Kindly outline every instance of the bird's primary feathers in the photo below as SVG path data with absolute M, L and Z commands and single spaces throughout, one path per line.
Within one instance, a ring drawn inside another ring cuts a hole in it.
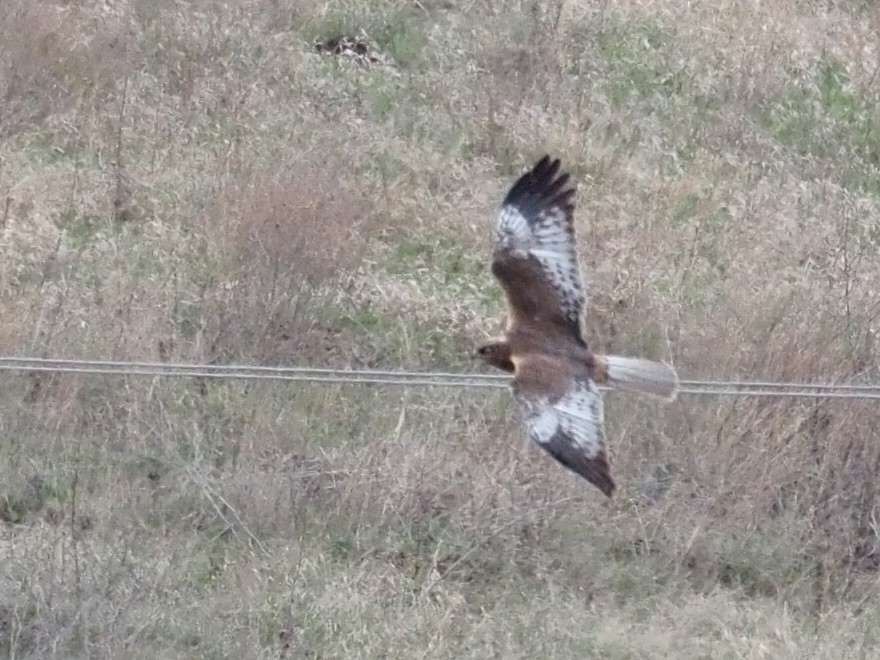
M 560 161 L 545 156 L 511 186 L 498 212 L 491 270 L 507 294 L 508 320 L 504 336 L 477 349 L 481 358 L 491 365 L 514 374 L 511 388 L 530 437 L 564 466 L 585 478 L 610 497 L 616 487 L 610 473 L 603 428 L 603 404 L 596 383 L 603 383 L 619 388 L 673 399 L 678 389 L 676 371 L 666 364 L 635 358 L 592 355 L 582 337 L 581 322 L 586 296 L 576 253 L 573 222 L 575 192 L 567 173 L 560 173 Z

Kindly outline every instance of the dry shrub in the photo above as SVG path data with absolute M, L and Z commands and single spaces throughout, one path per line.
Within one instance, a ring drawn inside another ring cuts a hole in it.
M 342 181 L 341 170 L 326 164 L 297 164 L 291 172 L 280 175 L 260 171 L 231 186 L 205 216 L 202 228 L 211 258 L 223 266 L 210 299 L 213 307 L 205 310 L 210 341 L 210 358 L 223 361 L 241 359 L 276 362 L 285 357 L 298 361 L 323 345 L 320 327 L 320 309 L 312 304 L 318 291 L 341 286 L 358 263 L 373 223 L 372 207 L 369 195 Z
M 751 574 L 737 579 L 777 585 L 773 588 L 797 604 L 798 576 L 811 576 L 818 571 L 824 576 L 820 584 L 810 585 L 812 604 L 820 610 L 832 591 L 859 595 L 860 575 L 877 569 L 880 544 L 877 522 L 880 500 L 876 477 L 880 464 L 880 438 L 876 426 L 876 406 L 870 401 L 812 398 L 783 398 L 763 396 L 735 396 L 719 398 L 699 398 L 700 406 L 687 406 L 688 396 L 676 407 L 686 423 L 657 461 L 674 469 L 676 494 L 667 501 L 676 513 L 667 513 L 665 520 L 676 519 L 676 529 L 687 529 L 689 523 L 712 541 L 717 578 L 731 562 Z M 796 309 L 769 328 L 760 310 L 769 308 L 769 298 L 754 300 L 752 310 L 733 307 L 727 342 L 690 346 L 704 358 L 704 369 L 727 360 L 727 352 L 740 343 L 740 350 L 733 352 L 738 370 L 727 375 L 733 380 L 777 382 L 852 382 L 861 376 L 861 360 L 848 344 L 840 341 L 841 328 L 828 313 L 820 322 L 812 309 Z M 742 557 L 743 551 L 765 553 L 756 557 Z M 648 452 L 646 440 L 639 454 Z
M 100 29 L 93 32 L 93 26 L 77 8 L 64 7 L 48 2 L 13 1 L 5 4 L 0 16 L 0 41 L 3 45 L 4 64 L 0 72 L 0 138 L 12 135 L 24 127 L 37 124 L 53 114 L 66 112 L 80 103 L 102 99 L 115 88 L 122 75 L 121 67 L 124 62 L 125 38 L 122 25 L 113 18 L 100 19 Z

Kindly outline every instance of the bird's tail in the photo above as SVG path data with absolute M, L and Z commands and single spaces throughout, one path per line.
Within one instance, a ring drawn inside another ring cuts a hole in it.
M 595 355 L 598 382 L 603 382 L 615 389 L 652 395 L 672 401 L 676 398 L 679 386 L 676 370 L 670 365 L 660 362 L 643 359 L 608 355 Z

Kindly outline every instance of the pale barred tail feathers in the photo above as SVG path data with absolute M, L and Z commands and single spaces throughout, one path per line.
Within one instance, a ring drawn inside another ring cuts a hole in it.
M 671 366 L 665 363 L 638 358 L 606 355 L 602 356 L 596 355 L 598 369 L 597 374 L 606 375 L 605 384 L 615 389 L 655 396 L 671 401 L 676 398 L 679 388 L 679 384 L 676 370 Z

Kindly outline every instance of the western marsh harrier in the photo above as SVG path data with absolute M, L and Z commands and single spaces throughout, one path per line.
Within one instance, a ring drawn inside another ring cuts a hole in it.
M 610 497 L 616 487 L 610 473 L 603 431 L 603 405 L 597 384 L 674 400 L 678 390 L 677 374 L 670 365 L 643 359 L 593 354 L 581 336 L 581 318 L 586 299 L 575 248 L 573 221 L 575 191 L 567 173 L 560 173 L 560 161 L 545 156 L 513 185 L 505 197 L 497 217 L 492 268 L 506 295 L 509 320 L 503 337 L 480 346 L 477 353 L 484 362 L 515 375 L 510 387 L 531 438 L 563 465 L 586 479 Z

